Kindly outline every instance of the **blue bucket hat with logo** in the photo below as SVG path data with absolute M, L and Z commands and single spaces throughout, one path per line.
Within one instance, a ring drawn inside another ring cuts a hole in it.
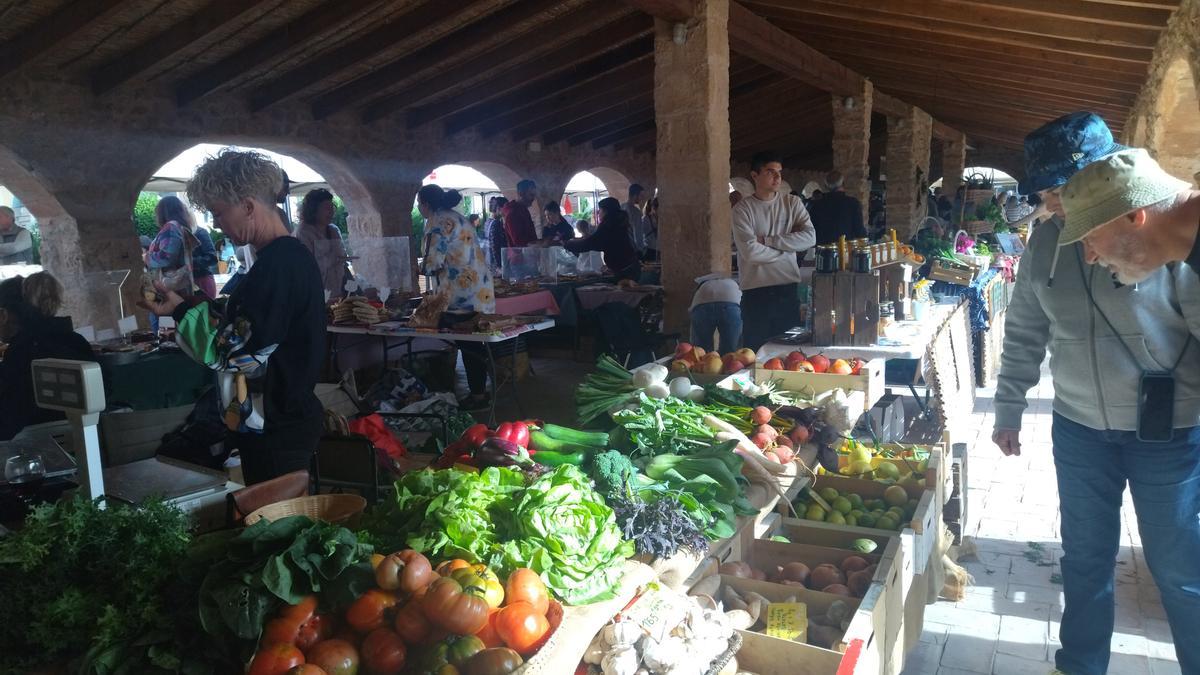
M 1061 186 L 1082 168 L 1101 158 L 1126 149 L 1126 146 L 1116 143 L 1109 128 L 1101 117 L 1092 112 L 1077 112 L 1059 118 L 1044 125 L 1026 136 L 1024 143 L 1026 178 L 1019 184 L 1019 191 L 1024 195 Z

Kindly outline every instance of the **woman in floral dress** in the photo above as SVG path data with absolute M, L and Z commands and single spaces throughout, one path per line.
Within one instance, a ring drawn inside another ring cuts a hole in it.
M 452 209 L 461 202 L 461 195 L 455 190 L 445 190 L 434 184 L 424 186 L 417 194 L 417 209 L 426 220 L 425 254 L 421 272 L 434 280 L 436 292 L 447 294 L 449 311 L 472 311 L 489 314 L 495 312 L 495 300 L 492 274 L 473 227 L 469 224 L 464 216 Z M 465 409 L 478 409 L 486 407 L 489 401 L 486 389 L 488 368 L 483 350 L 479 343 L 459 342 L 457 346 L 462 351 L 470 395 L 462 404 Z

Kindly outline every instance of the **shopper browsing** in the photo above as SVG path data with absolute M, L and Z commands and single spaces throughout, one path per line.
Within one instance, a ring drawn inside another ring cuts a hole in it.
M 282 173 L 277 165 L 258 153 L 226 150 L 202 164 L 187 186 L 191 203 L 211 211 L 215 225 L 239 246 L 250 245 L 255 249 L 254 265 L 224 303 L 195 296 L 187 300 L 161 287 L 165 300 L 140 303 L 160 316 L 173 315 L 178 325 L 176 340 L 185 353 L 218 373 L 218 384 L 225 421 L 232 433 L 232 444 L 240 450 L 243 473 L 248 484 L 261 482 L 294 471 L 308 469 L 322 429 L 321 405 L 313 390 L 324 359 L 326 315 L 320 271 L 311 253 L 286 228 L 273 203 L 282 185 Z
M 1114 562 L 1120 546 L 1122 497 L 1126 484 L 1130 486 L 1148 565 L 1159 586 L 1174 635 L 1180 666 L 1184 672 L 1200 672 L 1200 644 L 1192 635 L 1200 620 L 1200 522 L 1196 521 L 1200 505 L 1200 432 L 1195 428 L 1200 412 L 1200 350 L 1189 328 L 1199 319 L 1200 278 L 1184 266 L 1156 268 L 1135 286 L 1115 284 L 1105 269 L 1086 263 L 1084 249 L 1065 233 L 1061 187 L 1084 167 L 1120 150 L 1102 119 L 1092 113 L 1075 113 L 1051 122 L 1028 135 L 1025 141 L 1026 180 L 1020 192 L 1038 193 L 1053 216 L 1032 232 L 1006 316 L 1004 343 L 995 399 L 994 441 L 1005 455 L 1020 455 L 1019 430 L 1028 392 L 1039 380 L 1042 361 L 1049 348 L 1054 394 L 1051 437 L 1060 499 L 1064 606 L 1056 668 L 1072 675 L 1104 674 L 1108 669 L 1114 620 Z M 1174 404 L 1160 407 L 1163 414 L 1173 411 L 1174 432 L 1168 442 L 1153 441 L 1139 430 L 1139 390 L 1148 371 L 1172 371 L 1174 379 Z
M 816 236 L 812 222 L 800 198 L 794 195 L 780 193 L 783 168 L 780 157 L 770 153 L 758 153 L 752 159 L 750 176 L 756 191 L 735 205 L 732 213 L 734 242 L 736 246 L 740 285 L 742 291 L 743 345 L 757 351 L 768 339 L 793 327 L 799 322 L 799 284 L 801 280 L 796 253 L 805 251 L 814 245 Z

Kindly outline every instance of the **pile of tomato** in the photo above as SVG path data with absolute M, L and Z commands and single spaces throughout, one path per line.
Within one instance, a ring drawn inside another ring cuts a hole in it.
M 562 606 L 551 598 L 539 575 L 531 569 L 517 569 L 503 583 L 489 567 L 459 559 L 446 561 L 434 567 L 424 555 L 411 549 L 373 557 L 376 586 L 361 596 L 339 616 L 322 611 L 318 598 L 312 595 L 296 605 L 286 606 L 265 627 L 248 672 L 252 675 L 386 675 L 409 673 L 420 675 L 509 675 L 540 649 L 562 620 Z

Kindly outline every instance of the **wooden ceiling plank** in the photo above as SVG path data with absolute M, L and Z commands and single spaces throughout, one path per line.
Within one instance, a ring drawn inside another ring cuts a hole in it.
M 523 68 L 509 71 L 493 80 L 500 96 L 481 102 L 478 94 L 471 92 L 410 111 L 408 121 L 410 128 L 445 117 L 445 133 L 454 133 L 478 124 L 501 112 L 527 108 L 555 95 L 569 86 L 579 86 L 602 77 L 614 69 L 634 61 L 651 57 L 653 53 L 653 39 L 645 34 L 584 61 L 564 64 L 563 68 L 549 70 L 540 62 L 531 65 L 532 69 Z M 645 19 L 634 14 L 631 19 Z
M 981 44 L 997 43 L 1021 47 L 1088 56 L 1098 56 L 1140 64 L 1148 63 L 1152 50 L 1148 48 L 1114 45 L 1096 41 L 1072 40 L 1050 35 L 1037 35 L 997 29 L 984 30 L 951 22 L 919 18 L 862 9 L 857 6 L 825 4 L 811 0 L 800 6 L 774 7 L 763 7 L 761 0 L 748 0 L 757 8 L 761 7 L 775 13 L 789 13 L 801 19 L 811 16 L 826 16 L 841 19 L 850 26 L 875 25 L 887 30 L 893 27 L 914 30 L 924 30 L 939 34 L 974 40 Z M 777 5 L 781 0 L 766 0 Z M 937 44 L 936 37 L 931 44 Z M 846 0 L 853 3 L 859 0 Z
M 926 22 L 933 22 L 935 26 L 951 26 L 981 34 L 991 31 L 1000 31 L 1007 34 L 1043 37 L 1119 47 L 1153 50 L 1166 23 L 1153 27 L 1127 27 L 1090 23 L 1079 18 L 1054 18 L 1032 15 L 1009 10 L 1005 4 L 959 3 L 952 0 L 890 0 L 882 3 L 872 0 L 808 0 L 801 5 L 785 0 L 748 0 L 756 5 L 789 8 L 802 6 L 804 11 L 820 13 L 827 9 L 836 9 L 842 11 L 868 11 L 873 15 L 882 15 Z
M 629 149 L 642 146 L 648 144 L 656 144 L 657 136 L 657 129 L 652 127 L 649 129 L 617 140 L 611 143 L 617 151 Z M 601 149 L 605 145 L 598 141 L 593 142 L 593 149 Z
M 555 57 L 565 53 L 568 49 L 560 44 L 550 48 L 555 51 L 542 50 L 539 45 L 515 54 L 510 43 L 505 43 L 483 52 L 447 69 L 441 69 L 395 93 L 386 93 L 363 106 L 363 122 L 375 121 L 400 110 L 413 107 L 436 96 L 438 92 L 437 84 L 444 82 L 481 81 L 491 72 L 536 60 L 546 60 L 542 56 Z M 621 15 L 610 6 L 605 4 L 600 6 L 590 5 L 581 13 L 573 13 L 555 20 L 542 28 L 545 33 L 567 37 L 570 49 L 578 49 L 577 44 L 570 42 L 569 38 L 594 29 L 595 25 L 607 24 L 612 17 Z
M 91 24 L 120 9 L 126 4 L 126 0 L 77 0 L 66 4 L 50 14 L 40 19 L 0 46 L 0 77 L 13 73 L 56 49 Z
M 427 29 L 432 26 L 457 21 L 457 17 L 480 5 L 491 4 L 493 0 L 461 0 L 448 6 L 436 1 L 422 2 L 399 15 L 390 17 L 374 29 L 342 44 L 316 58 L 305 61 L 301 65 L 258 87 L 250 98 L 250 109 L 256 112 L 266 108 L 324 80 L 333 77 L 413 36 L 410 26 L 421 26 Z M 436 41 L 434 45 L 444 44 L 448 37 Z M 502 12 L 513 13 L 511 6 Z M 481 23 L 476 21 L 467 26 L 477 26 Z
M 906 82 L 933 87 L 939 98 L 962 97 L 974 102 L 1003 104 L 1010 100 L 1025 103 L 1053 102 L 1075 106 L 1079 109 L 1090 109 L 1121 115 L 1127 113 L 1129 106 L 1097 101 L 1084 97 L 1063 93 L 1034 92 L 1018 87 L 964 80 L 954 80 L 917 73 L 902 68 L 890 69 L 878 68 L 871 80 L 883 88 L 896 92 L 903 96 L 908 89 Z
M 336 31 L 362 13 L 377 4 L 380 0 L 341 0 L 335 3 L 324 3 L 316 6 L 304 14 L 272 31 L 264 37 L 241 48 L 224 58 L 187 77 L 175 87 L 178 105 L 187 105 L 209 93 L 230 80 L 279 57 L 297 44 L 306 42 L 324 33 Z
M 98 95 L 111 91 L 145 72 L 157 64 L 175 55 L 236 20 L 250 10 L 264 4 L 268 0 L 246 0 L 239 2 L 230 2 L 226 0 L 214 0 L 196 12 L 180 20 L 168 28 L 92 70 L 89 77 L 93 92 Z
M 1052 67 L 1045 63 L 1032 60 L 1019 60 L 1009 57 L 989 56 L 963 53 L 940 45 L 937 54 L 932 54 L 928 48 L 914 49 L 903 46 L 897 41 L 884 45 L 878 39 L 867 40 L 839 34 L 824 51 L 838 59 L 845 54 L 870 54 L 877 58 L 886 58 L 897 62 L 957 72 L 1002 72 L 1016 76 L 1060 82 L 1064 81 L 1063 74 L 1069 72 L 1069 81 L 1116 92 L 1138 94 L 1144 84 L 1145 74 L 1138 76 L 1108 73 L 1101 77 L 1094 74 L 1100 72 L 1068 66 Z M 799 37 L 813 41 L 814 34 L 800 31 Z M 794 32 L 793 28 L 788 26 L 789 32 Z
M 625 4 L 633 7 L 653 17 L 673 22 L 685 22 L 694 15 L 694 7 L 691 1 L 687 0 L 625 0 Z
M 861 76 L 772 24 L 737 2 L 731 2 L 729 10 L 729 35 L 730 49 L 818 88 L 842 95 L 855 95 L 862 90 L 863 81 Z
M 608 122 L 597 124 L 594 121 L 591 127 L 582 130 L 568 137 L 560 137 L 556 136 L 554 141 L 547 140 L 546 143 L 556 142 L 564 140 L 573 147 L 594 139 L 600 138 L 644 123 L 655 119 L 653 103 L 623 115 L 610 117 Z
M 656 134 L 656 124 L 654 119 L 647 120 L 614 133 L 594 139 L 592 142 L 593 149 L 599 149 L 619 142 L 653 134 Z
M 1065 69 L 1078 70 L 1092 77 L 1117 77 L 1144 82 L 1146 62 L 1129 62 L 1096 55 L 1082 55 L 997 43 L 983 43 L 976 39 L 941 34 L 926 28 L 915 29 L 873 24 L 852 24 L 838 18 L 812 15 L 802 17 L 792 14 L 780 14 L 771 18 L 785 30 L 796 33 L 814 45 L 824 45 L 834 41 L 855 40 L 872 48 L 901 46 L 926 55 L 932 51 L 949 56 L 963 55 L 999 63 L 1021 63 L 1045 72 L 1053 72 Z
M 360 77 L 318 96 L 312 103 L 312 114 L 315 119 L 324 119 L 344 108 L 355 106 L 415 73 L 431 70 L 462 53 L 463 44 L 477 44 L 497 35 L 508 35 L 513 40 L 519 40 L 530 31 L 539 30 L 544 24 L 535 19 L 560 4 L 559 0 L 525 0 L 484 18 L 478 19 L 430 44 L 389 63 L 378 67 Z M 591 23 L 613 17 L 611 7 L 606 5 L 590 5 L 586 16 L 575 18 Z
M 574 138 L 578 135 L 593 131 L 618 119 L 631 115 L 643 116 L 648 112 L 652 117 L 654 96 L 652 89 L 622 100 L 609 100 L 608 105 L 595 106 L 590 114 L 571 120 L 567 123 L 558 125 L 541 133 L 542 142 L 547 145 Z M 575 141 L 570 145 L 577 145 Z
M 877 72 L 894 72 L 900 70 L 937 78 L 948 83 L 970 82 L 997 86 L 1005 89 L 1012 88 L 1030 92 L 1045 92 L 1049 94 L 1068 94 L 1085 98 L 1092 101 L 1122 106 L 1130 105 L 1136 98 L 1137 93 L 1125 93 L 1103 90 L 1071 82 L 1069 78 L 1062 80 L 1038 80 L 1010 75 L 1003 72 L 982 73 L 978 72 L 965 72 L 959 69 L 936 69 L 935 63 L 926 67 L 902 60 L 890 58 L 887 54 L 873 55 L 847 53 L 838 56 L 863 72 L 869 78 Z
M 1081 3 L 1077 0 L 1005 0 L 1003 4 L 989 6 L 1006 12 L 1058 19 L 1062 19 L 1115 26 L 1148 28 L 1161 30 L 1166 24 L 1172 10 L 1149 6 L 1121 4 Z M 962 6 L 979 5 L 970 0 L 949 0 L 949 4 Z
M 541 113 L 518 110 L 501 115 L 481 125 L 481 133 L 485 136 L 492 136 L 509 130 L 512 139 L 518 141 L 527 139 L 562 127 L 602 109 L 606 109 L 630 97 L 639 96 L 646 91 L 653 91 L 652 67 L 649 77 L 642 75 L 632 79 L 623 77 L 607 79 L 603 82 L 594 84 L 581 93 L 576 93 L 573 89 L 562 92 L 541 108 Z

